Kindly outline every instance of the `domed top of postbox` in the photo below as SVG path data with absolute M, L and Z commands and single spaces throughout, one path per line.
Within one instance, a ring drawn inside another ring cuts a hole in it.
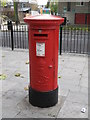
M 46 25 L 47 24 L 52 25 L 50 24 L 55 25 L 53 24 L 59 25 L 63 23 L 64 22 L 64 18 L 62 18 L 58 16 L 51 15 L 47 14 L 41 14 L 43 15 L 29 16 L 24 18 L 24 21 L 29 24 L 31 25 L 34 24 L 34 25 L 37 24 L 42 24 Z

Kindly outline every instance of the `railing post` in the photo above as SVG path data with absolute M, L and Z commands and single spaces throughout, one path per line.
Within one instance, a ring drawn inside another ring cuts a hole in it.
M 60 56 L 62 52 L 62 26 L 60 26 Z
M 13 26 L 11 21 L 10 20 L 11 26 L 11 46 L 12 52 L 14 50 L 14 46 L 13 37 Z

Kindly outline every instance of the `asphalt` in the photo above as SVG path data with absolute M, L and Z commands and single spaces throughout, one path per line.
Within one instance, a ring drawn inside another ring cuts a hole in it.
M 0 74 L 4 74 L 6 75 L 6 79 L 4 80 L 0 80 L 0 116 L 4 118 L 56 118 L 88 118 L 88 57 L 87 55 L 73 54 L 68 54 L 64 53 L 60 56 L 59 54 L 58 59 L 58 80 L 59 92 L 58 94 L 59 98 L 58 102 L 54 107 L 46 108 L 40 108 L 32 106 L 29 102 L 28 97 L 28 91 L 24 89 L 28 86 L 29 82 L 29 64 L 26 64 L 26 63 L 29 59 L 29 57 L 28 50 L 16 49 L 13 51 L 12 51 L 9 49 L 4 48 L 0 48 Z M 80 109 L 85 108 L 85 113 L 82 113 Z M 20 73 L 20 75 L 21 76 L 17 77 L 14 75 L 18 73 Z

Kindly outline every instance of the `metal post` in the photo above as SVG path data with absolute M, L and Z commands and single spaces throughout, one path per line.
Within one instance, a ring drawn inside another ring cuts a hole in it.
M 12 52 L 14 50 L 14 46 L 13 37 L 13 30 L 12 21 L 11 23 L 11 46 Z
M 62 26 L 60 26 L 60 56 L 62 52 Z

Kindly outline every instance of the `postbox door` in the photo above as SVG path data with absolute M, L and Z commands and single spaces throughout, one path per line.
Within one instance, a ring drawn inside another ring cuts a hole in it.
M 54 57 L 55 57 L 54 55 L 55 51 L 54 38 L 55 40 L 54 36 L 55 32 L 54 30 L 48 30 L 48 32 L 44 30 L 44 33 L 42 30 L 40 34 L 40 31 L 38 31 L 32 30 L 32 36 L 31 34 L 32 38 L 30 47 L 31 54 L 30 59 L 31 65 L 30 63 L 31 73 L 31 79 L 30 83 L 32 88 L 37 90 L 40 91 L 44 91 L 53 90 L 55 85 L 55 62 Z M 35 62 L 35 63 L 33 62 L 34 60 Z

